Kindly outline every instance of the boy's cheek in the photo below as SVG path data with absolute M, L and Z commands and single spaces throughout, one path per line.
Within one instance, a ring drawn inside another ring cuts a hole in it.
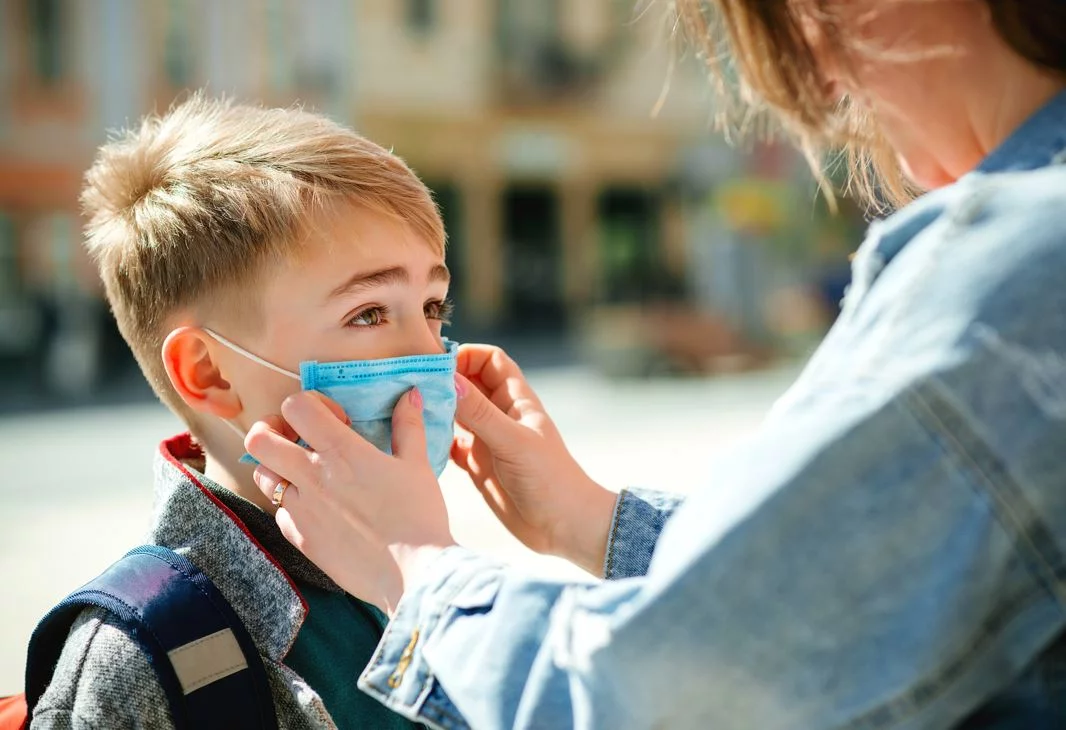
M 280 414 L 282 402 L 288 397 L 300 391 L 300 385 L 294 381 L 290 381 L 279 383 L 272 378 L 264 378 L 260 377 L 241 383 L 239 391 L 242 408 L 242 419 L 249 425 L 268 416 Z

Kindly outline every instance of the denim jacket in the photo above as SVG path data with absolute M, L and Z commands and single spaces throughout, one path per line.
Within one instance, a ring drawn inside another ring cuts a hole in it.
M 602 583 L 580 584 L 529 578 L 461 547 L 447 549 L 403 600 L 359 686 L 398 712 L 439 728 L 741 728 L 745 729 L 1024 728 L 1066 727 L 1066 642 L 1058 640 L 1066 621 L 1066 165 L 1066 93 L 1044 107 L 972 173 L 874 224 L 853 262 L 853 279 L 841 316 L 794 386 L 774 407 L 757 433 L 708 470 L 708 485 L 683 502 L 650 492 L 626 491 L 619 497 Z M 747 506 L 715 498 L 723 490 L 746 495 Z

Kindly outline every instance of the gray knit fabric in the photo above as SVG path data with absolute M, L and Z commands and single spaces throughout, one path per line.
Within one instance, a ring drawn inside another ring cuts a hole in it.
M 196 451 L 187 435 L 166 442 L 157 456 L 155 468 L 156 510 L 148 542 L 165 546 L 186 556 L 209 576 L 233 607 L 259 649 L 268 671 L 280 728 L 335 728 L 319 696 L 281 662 L 293 642 L 306 613 L 302 601 L 287 577 L 248 533 L 242 522 L 210 492 L 180 460 L 196 458 Z M 31 730 L 74 728 L 173 728 L 166 699 L 144 652 L 103 609 L 88 609 L 79 616 L 67 640 L 52 681 L 34 711 Z
M 331 579 L 285 538 L 272 515 L 267 513 L 251 502 L 198 473 L 196 475 L 202 485 L 228 507 L 245 526 L 251 534 L 277 562 L 285 572 L 299 585 L 305 584 L 334 593 L 344 593 L 343 589 Z

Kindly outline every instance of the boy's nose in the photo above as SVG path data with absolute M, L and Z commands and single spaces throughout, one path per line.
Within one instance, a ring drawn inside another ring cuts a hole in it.
M 411 327 L 404 333 L 401 350 L 395 356 L 411 356 L 443 353 L 445 348 L 440 337 L 428 323 Z

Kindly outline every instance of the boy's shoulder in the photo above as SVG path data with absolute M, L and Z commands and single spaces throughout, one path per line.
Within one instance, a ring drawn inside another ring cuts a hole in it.
M 80 614 L 73 625 L 55 669 L 52 680 L 33 713 L 31 730 L 92 727 L 127 728 L 173 728 L 165 694 L 145 653 L 110 612 L 100 608 L 88 608 Z

